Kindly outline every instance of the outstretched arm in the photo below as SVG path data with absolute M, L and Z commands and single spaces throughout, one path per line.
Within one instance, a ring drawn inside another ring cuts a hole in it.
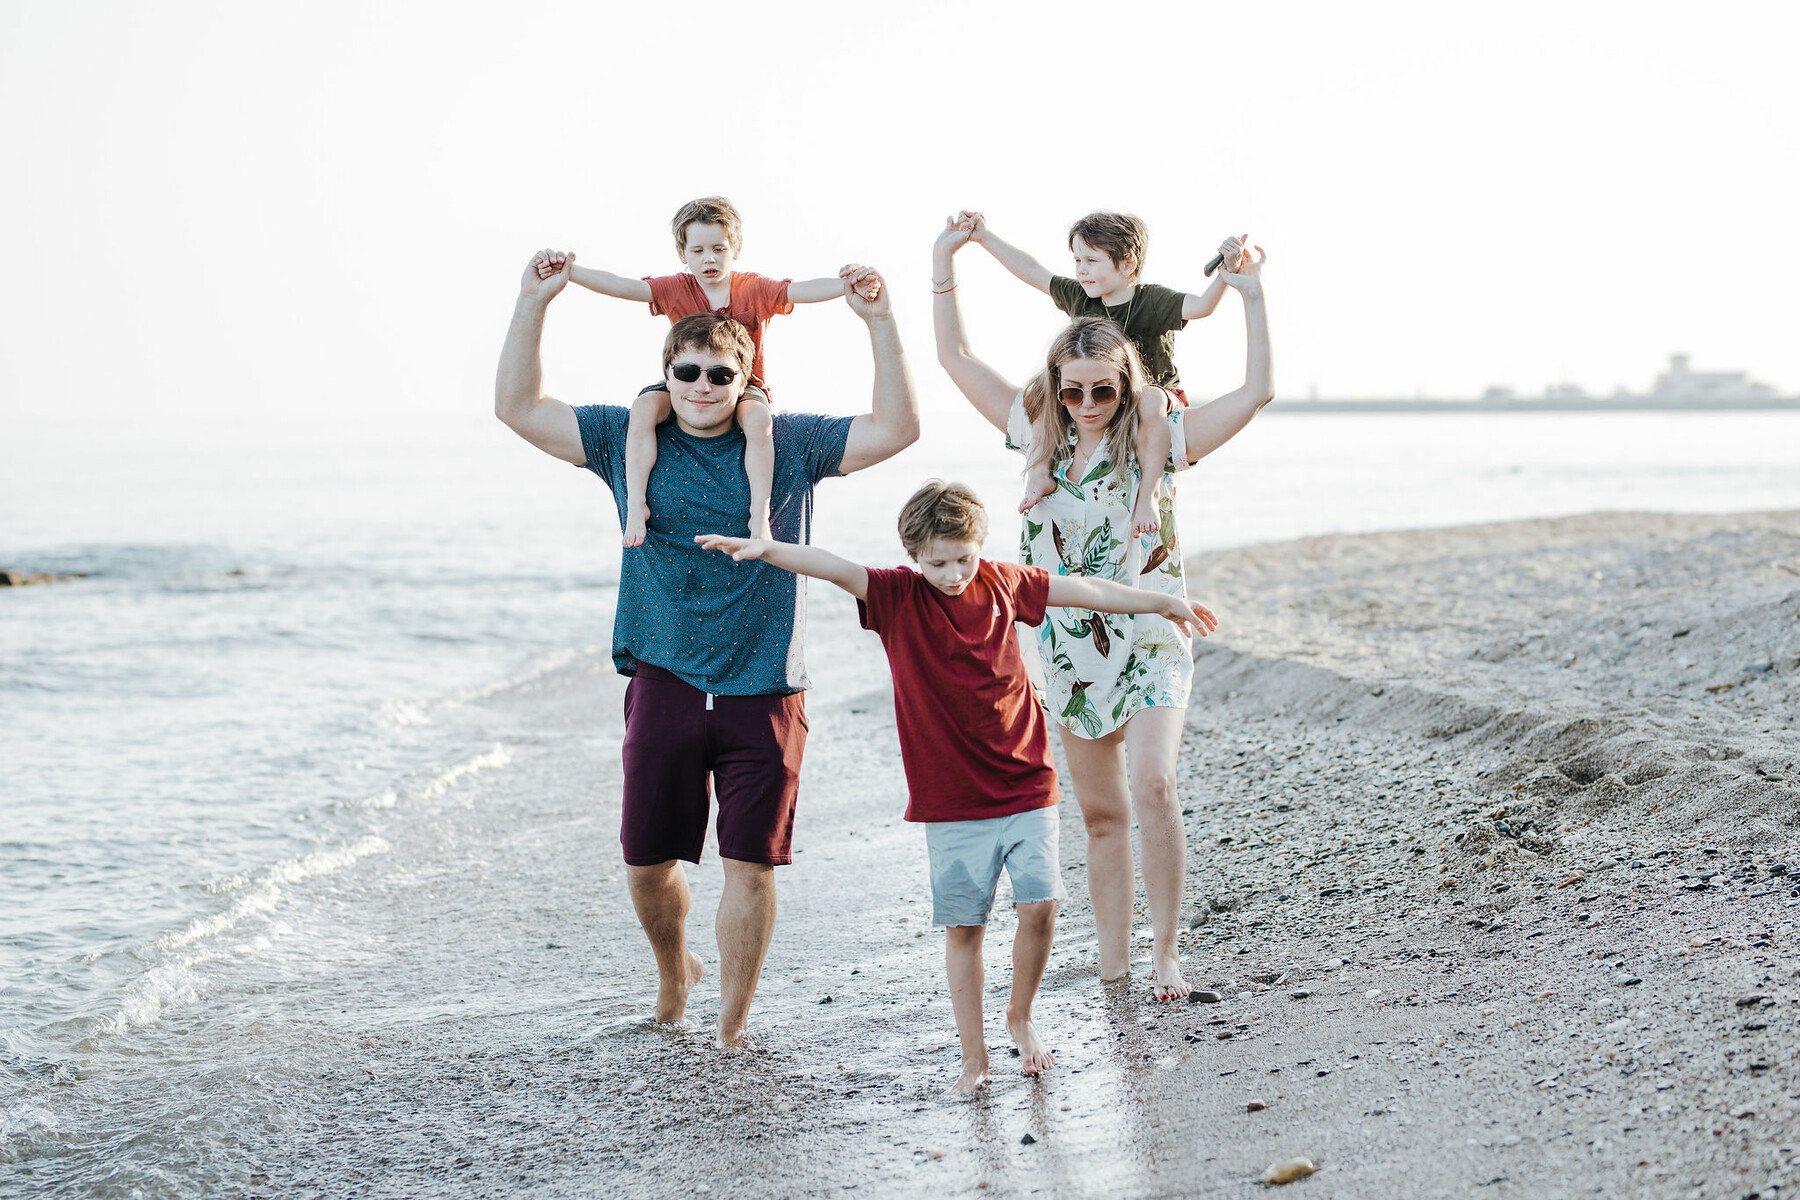
M 545 278 L 539 275 L 550 251 L 536 255 L 526 268 L 496 374 L 495 415 L 528 442 L 554 457 L 580 466 L 586 459 L 579 427 L 572 407 L 543 394 L 540 348 L 545 312 L 550 301 L 569 283 L 572 257 Z
M 1130 587 L 1116 582 L 1088 577 L 1052 575 L 1049 580 L 1048 605 L 1115 613 L 1148 613 L 1164 616 L 1179 626 L 1190 636 L 1205 636 L 1217 627 L 1217 618 L 1210 610 L 1174 595 Z
M 867 597 L 868 574 L 864 567 L 821 548 L 769 540 L 720 535 L 702 534 L 694 538 L 703 548 L 717 550 L 730 554 L 734 561 L 760 560 L 793 573 L 826 580 L 838 586 L 860 600 Z
M 954 253 L 971 238 L 971 231 L 961 226 L 956 218 L 949 218 L 933 247 L 934 329 L 939 363 L 978 412 L 999 430 L 1006 431 L 1013 399 L 1019 389 L 970 352 L 955 290 Z
M 885 282 L 873 268 L 858 268 L 844 279 L 846 303 L 867 324 L 871 338 L 874 362 L 874 384 L 871 411 L 853 419 L 838 472 L 846 475 L 884 461 L 918 440 L 919 416 L 914 385 L 900 340 Z
M 1244 254 L 1244 246 L 1249 234 L 1245 234 L 1240 238 L 1228 238 L 1219 246 L 1219 256 L 1222 261 L 1222 269 L 1215 273 L 1208 285 L 1200 294 L 1190 293 L 1185 295 L 1181 315 L 1183 320 L 1193 320 L 1207 317 L 1214 311 L 1227 288 L 1225 275 L 1240 268 Z
M 957 216 L 958 223 L 969 228 L 972 240 L 986 249 L 1014 276 L 1038 290 L 1049 295 L 1053 273 L 1030 255 L 1000 238 L 987 227 L 984 215 L 978 212 L 963 211 Z
M 1272 357 L 1266 308 L 1259 270 L 1267 257 L 1258 246 L 1255 258 L 1246 257 L 1238 273 L 1224 273 L 1227 284 L 1239 291 L 1243 301 L 1247 331 L 1247 359 L 1244 385 L 1208 403 L 1183 411 L 1183 427 L 1189 463 L 1196 462 L 1235 436 L 1274 396 Z
M 795 304 L 809 304 L 837 299 L 845 294 L 847 287 L 846 279 L 840 275 L 792 282 L 788 285 L 787 296 L 789 301 Z
M 637 302 L 648 303 L 653 299 L 649 285 L 644 279 L 623 277 L 603 270 L 574 266 L 575 252 L 545 251 L 546 260 L 539 270 L 540 278 L 547 278 L 563 268 L 565 262 L 571 266 L 569 281 L 600 294 Z

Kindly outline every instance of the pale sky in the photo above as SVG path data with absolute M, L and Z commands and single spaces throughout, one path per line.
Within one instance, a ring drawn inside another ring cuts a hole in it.
M 1067 223 L 1098 206 L 1133 210 L 1150 224 L 1147 279 L 1196 291 L 1219 238 L 1245 231 L 1266 248 L 1279 384 L 1285 396 L 1474 395 L 1490 384 L 1644 388 L 1674 350 L 1798 393 L 1800 116 L 1789 61 L 1800 23 L 1786 4 L 1131 4 L 827 3 L 616 5 L 5 3 L 0 4 L 0 412 L 42 407 L 74 413 L 483 412 L 520 267 L 541 246 L 573 247 L 583 263 L 636 275 L 679 270 L 666 222 L 692 196 L 724 192 L 746 216 L 745 269 L 805 278 L 860 260 L 888 273 L 916 371 L 934 392 L 947 390 L 929 344 L 929 246 L 948 211 L 980 207 L 998 231 L 1063 271 Z M 553 310 L 546 350 L 551 391 L 576 401 L 622 401 L 653 376 L 665 320 L 573 289 Z M 867 397 L 866 345 L 855 319 L 835 304 L 785 317 L 770 335 L 770 374 L 798 406 L 850 412 Z M 973 247 L 959 260 L 976 351 L 1022 380 L 1062 318 Z M 1240 310 L 1231 302 L 1178 337 L 1177 360 L 1192 394 L 1227 390 L 1243 367 Z

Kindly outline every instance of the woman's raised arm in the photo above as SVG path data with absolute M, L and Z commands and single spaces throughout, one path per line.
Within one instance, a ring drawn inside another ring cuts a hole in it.
M 1271 344 L 1260 271 L 1266 257 L 1258 246 L 1254 260 L 1247 255 L 1237 273 L 1225 273 L 1225 282 L 1239 292 L 1244 305 L 1247 333 L 1247 359 L 1244 385 L 1206 404 L 1187 409 L 1183 415 L 1183 431 L 1190 464 L 1222 446 L 1246 426 L 1261 408 L 1274 398 Z
M 955 290 L 954 255 L 970 238 L 972 229 L 960 227 L 955 218 L 949 218 L 933 249 L 933 314 L 938 360 L 959 389 L 982 416 L 1003 432 L 1007 429 L 1009 416 L 1018 388 L 972 354 L 969 349 Z

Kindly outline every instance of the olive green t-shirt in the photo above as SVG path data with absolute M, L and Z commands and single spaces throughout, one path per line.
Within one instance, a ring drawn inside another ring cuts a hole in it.
M 1181 315 L 1186 293 L 1158 285 L 1138 283 L 1131 298 L 1123 305 L 1107 306 L 1098 297 L 1090 298 L 1077 281 L 1069 277 L 1054 276 L 1050 282 L 1050 294 L 1059 309 L 1071 317 L 1103 316 L 1120 323 L 1137 350 L 1150 381 L 1158 386 L 1170 388 L 1179 386 L 1179 376 L 1172 359 L 1175 332 L 1187 324 Z

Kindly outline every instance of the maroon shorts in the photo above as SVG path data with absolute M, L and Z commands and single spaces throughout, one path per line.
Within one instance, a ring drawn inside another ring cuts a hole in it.
M 718 799 L 717 836 L 722 858 L 772 865 L 789 864 L 798 779 L 807 729 L 803 694 L 740 696 L 709 695 L 664 669 L 641 662 L 625 693 L 624 786 L 621 838 L 626 863 L 643 867 L 678 859 L 700 861 L 709 813 L 709 782 Z

